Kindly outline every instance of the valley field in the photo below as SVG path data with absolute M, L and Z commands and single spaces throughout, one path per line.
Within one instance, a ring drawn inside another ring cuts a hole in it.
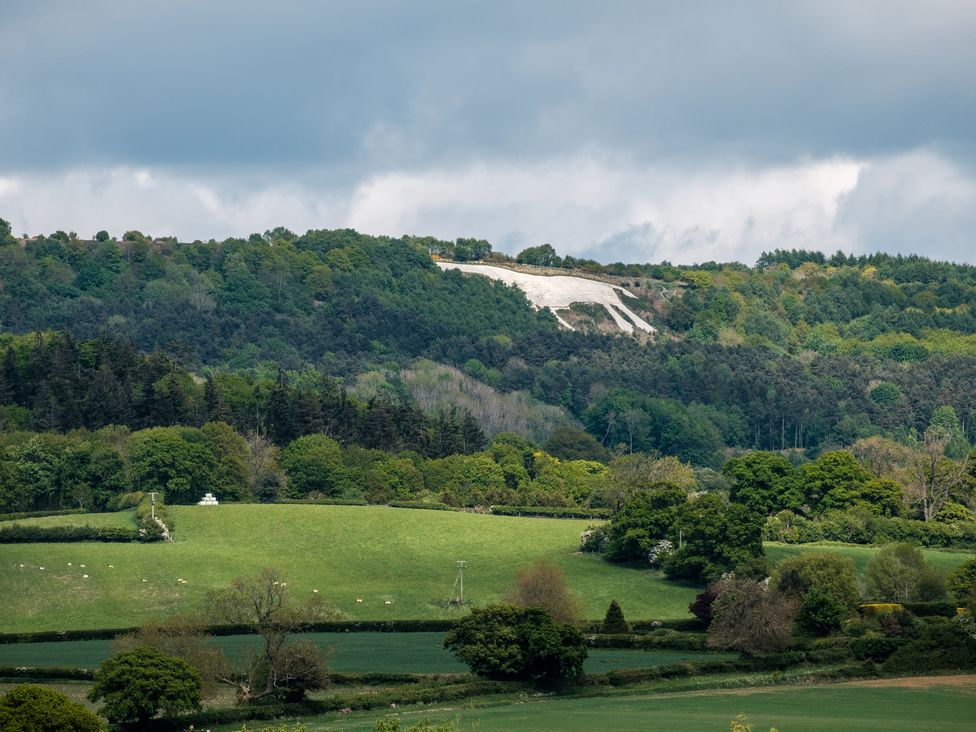
M 486 732 L 515 730 L 581 732 L 610 729 L 621 732 L 684 732 L 688 730 L 728 732 L 731 720 L 744 713 L 758 732 L 774 727 L 785 732 L 820 732 L 827 729 L 848 732 L 914 732 L 918 730 L 967 731 L 972 729 L 972 709 L 976 696 L 976 676 L 958 676 L 883 680 L 809 686 L 766 687 L 654 694 L 626 692 L 605 697 L 532 698 L 475 708 L 461 706 L 399 711 L 402 727 L 427 719 L 438 722 L 460 719 L 460 730 Z M 308 732 L 368 732 L 384 714 L 368 713 L 342 719 L 336 714 L 301 720 Z M 241 729 L 239 725 L 218 728 L 223 732 Z M 260 731 L 260 724 L 247 726 Z

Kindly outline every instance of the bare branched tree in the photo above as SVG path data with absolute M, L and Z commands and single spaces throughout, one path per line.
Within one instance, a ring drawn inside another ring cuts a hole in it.
M 945 449 L 951 437 L 945 430 L 931 427 L 925 433 L 921 446 L 908 468 L 909 483 L 909 502 L 920 509 L 925 521 L 932 521 L 949 500 L 953 492 L 967 480 L 969 465 L 969 455 L 958 463 L 945 456 Z
M 262 638 L 262 645 L 251 661 L 248 671 L 239 682 L 239 697 L 245 704 L 273 695 L 291 699 L 301 698 L 307 690 L 322 688 L 328 680 L 324 657 L 314 645 L 303 641 L 289 643 L 289 636 L 301 631 L 315 621 L 334 619 L 339 615 L 317 594 L 301 604 L 290 602 L 286 584 L 275 569 L 267 568 L 254 577 L 237 578 L 228 589 L 211 594 L 208 605 L 215 620 L 223 623 L 251 625 Z

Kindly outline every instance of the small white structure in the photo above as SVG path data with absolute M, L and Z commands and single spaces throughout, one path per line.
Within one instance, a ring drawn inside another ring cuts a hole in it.
M 217 498 L 211 493 L 209 492 L 205 494 L 202 500 L 198 501 L 198 505 L 204 506 L 207 505 L 212 505 L 214 506 L 219 505 Z

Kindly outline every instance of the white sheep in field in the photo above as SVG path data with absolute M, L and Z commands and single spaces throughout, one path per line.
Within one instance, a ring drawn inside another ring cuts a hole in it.
M 386 605 L 392 605 L 393 603 L 393 601 L 389 600 L 387 600 L 383 603 Z
M 84 574 L 83 573 L 82 578 L 86 579 L 90 576 L 88 574 Z

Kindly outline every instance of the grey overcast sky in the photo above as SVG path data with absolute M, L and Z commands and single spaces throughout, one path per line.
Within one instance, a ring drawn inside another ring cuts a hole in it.
M 297 230 L 351 226 L 368 233 L 483 237 L 508 253 L 547 241 L 563 252 L 609 261 L 754 261 L 762 249 L 798 247 L 859 252 L 886 250 L 976 263 L 976 1 L 843 0 L 713 2 L 466 0 L 382 2 L 190 0 L 0 0 L 0 214 L 20 233 L 138 229 L 188 239 L 243 235 L 281 225 Z

